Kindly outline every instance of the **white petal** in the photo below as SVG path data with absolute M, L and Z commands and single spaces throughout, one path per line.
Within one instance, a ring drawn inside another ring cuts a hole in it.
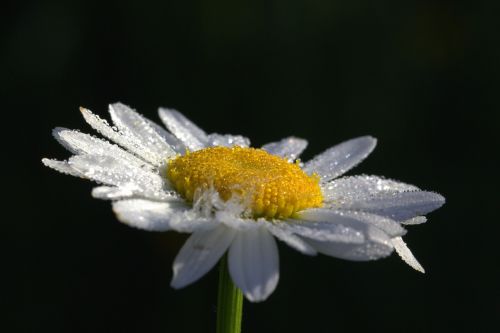
M 414 256 L 401 237 L 397 237 L 392 239 L 392 242 L 396 251 L 403 260 L 404 261 L 413 268 L 418 271 L 425 273 L 424 269 Z
M 233 239 L 236 232 L 232 229 L 221 225 L 217 227 L 209 230 L 196 231 L 192 234 L 181 249 L 176 258 L 173 265 L 173 277 L 171 283 L 172 288 L 181 288 L 194 282 L 207 273 L 218 261 L 225 252 Z
M 376 139 L 369 136 L 365 136 L 346 141 L 328 149 L 305 164 L 304 169 L 308 174 L 316 173 L 320 176 L 322 182 L 326 182 L 343 174 L 358 164 L 372 152 L 376 145 Z
M 280 222 L 274 224 L 266 221 L 262 223 L 264 223 L 266 228 L 277 238 L 285 243 L 289 246 L 302 253 L 308 255 L 315 255 L 318 253 L 312 247 L 299 237 L 295 235 L 290 231 L 283 227 L 286 223 Z
M 385 217 L 362 212 L 338 210 L 322 209 L 308 209 L 310 210 L 305 210 L 298 215 L 300 219 L 308 221 L 315 221 L 335 225 L 337 224 L 351 231 L 354 230 L 358 232 L 364 233 L 368 225 L 377 227 L 392 237 L 404 235 L 406 232 L 404 228 L 397 222 Z M 304 227 L 308 225 L 308 223 L 304 223 Z
M 167 158 L 175 156 L 175 152 L 159 133 L 150 125 L 151 121 L 145 118 L 127 106 L 121 103 L 116 103 L 109 106 L 109 111 L 114 124 L 125 136 L 135 137 L 138 142 L 140 142 L 144 150 L 150 151 L 150 154 L 155 154 L 163 158 Z
M 61 161 L 50 159 L 44 158 L 43 160 L 42 158 L 42 163 L 46 166 L 51 168 L 59 172 L 73 176 L 78 176 L 76 177 L 84 178 L 84 177 L 81 173 L 74 169 L 69 165 L 67 161 Z
M 144 118 L 145 120 L 149 122 L 149 124 L 166 143 L 176 152 L 180 154 L 184 154 L 186 148 L 184 144 L 178 139 L 173 135 L 165 130 L 165 129 L 154 122 L 146 118 Z
M 155 165 L 158 166 L 163 163 L 165 156 L 161 156 L 145 148 L 144 144 L 139 141 L 136 137 L 119 132 L 117 129 L 110 126 L 107 121 L 99 117 L 88 110 L 83 108 L 79 108 L 83 116 L 87 123 L 101 134 L 134 154 Z
M 307 141 L 303 139 L 295 137 L 288 137 L 276 142 L 272 142 L 264 145 L 262 148 L 271 154 L 279 156 L 287 159 L 290 161 L 296 160 L 307 146 Z
M 360 244 L 353 244 L 330 242 L 323 242 L 310 239 L 305 240 L 319 252 L 331 256 L 343 259 L 355 261 L 365 261 L 378 259 L 389 255 L 393 252 L 393 247 L 390 237 L 379 229 L 370 226 L 367 230 L 368 239 L 364 243 Z
M 245 231 L 238 231 L 236 236 L 229 250 L 228 261 L 230 274 L 234 282 L 242 291 L 248 300 L 255 302 L 263 301 L 273 292 L 277 285 L 279 278 L 279 259 L 277 247 L 275 240 L 263 226 Z
M 208 145 L 211 146 L 223 146 L 230 147 L 234 146 L 247 147 L 250 145 L 250 140 L 247 138 L 242 136 L 228 135 L 224 135 L 213 133 L 208 135 Z
M 133 189 L 125 187 L 116 187 L 104 186 L 100 186 L 92 189 L 92 195 L 94 198 L 108 200 L 115 200 L 133 197 L 134 193 Z
M 198 150 L 208 146 L 208 138 L 205 132 L 176 110 L 160 108 L 159 113 L 160 118 L 168 129 L 191 150 Z
M 358 223 L 355 224 L 348 219 L 342 219 L 339 215 L 339 219 L 330 221 L 312 221 L 301 216 L 304 220 L 286 220 L 281 228 L 282 228 L 294 234 L 321 241 L 330 241 L 346 243 L 354 243 L 359 244 L 364 241 L 364 237 L 363 233 L 366 226 L 362 224 Z
M 84 133 L 63 128 L 55 128 L 53 131 L 53 136 L 67 149 L 76 154 L 86 154 L 110 156 L 126 161 L 131 164 L 141 168 L 153 169 L 153 167 L 143 160 L 133 155 L 116 145 Z
M 406 234 L 406 230 L 401 226 L 401 224 L 389 218 L 382 216 L 374 214 L 364 212 L 352 211 L 342 211 L 342 214 L 346 217 L 350 217 L 374 226 L 378 228 L 387 234 L 392 237 L 401 236 Z
M 199 220 L 190 220 L 185 213 L 190 209 L 181 201 L 161 202 L 139 199 L 131 199 L 112 202 L 113 210 L 120 221 L 128 225 L 133 227 L 150 231 L 160 231 L 175 230 L 181 232 L 190 232 L 202 225 L 203 221 Z
M 219 208 L 215 213 L 215 219 L 221 223 L 233 229 L 240 231 L 240 230 L 244 231 L 245 230 L 254 229 L 259 227 L 259 223 L 256 223 L 252 218 L 252 220 L 241 218 L 237 215 L 237 210 L 231 212 L 231 207 L 227 207 Z
M 130 186 L 125 185 L 120 187 L 110 186 L 101 186 L 93 188 L 92 195 L 94 198 L 106 200 L 116 200 L 136 198 L 141 198 L 153 200 L 167 201 L 178 200 L 179 196 L 175 192 L 151 191 L 144 191 L 137 187 L 137 186 L 133 184 Z
M 322 185 L 322 191 L 326 202 L 330 202 L 332 205 L 341 206 L 342 204 L 357 201 L 362 201 L 381 193 L 394 192 L 413 191 L 420 190 L 415 186 L 396 181 L 376 176 L 370 176 L 362 175 L 360 176 L 350 176 L 337 179 Z
M 434 192 L 418 191 L 410 191 L 412 192 L 388 193 L 382 193 L 366 200 L 351 203 L 343 205 L 344 209 L 358 210 L 372 213 L 388 217 L 397 221 L 405 221 L 417 216 L 424 215 L 442 206 L 445 201 L 444 197 Z
M 403 221 L 399 222 L 404 225 L 415 225 L 422 224 L 426 222 L 427 222 L 427 218 L 424 216 L 419 216 L 412 218 L 408 220 Z
M 151 197 L 161 199 L 169 199 L 162 196 L 166 191 L 168 196 L 172 195 L 167 190 L 167 185 L 159 175 L 136 167 L 127 163 L 126 161 L 122 161 L 109 156 L 85 155 L 77 155 L 70 158 L 68 163 L 74 169 L 87 178 L 103 184 L 125 187 L 143 195 L 145 197 Z

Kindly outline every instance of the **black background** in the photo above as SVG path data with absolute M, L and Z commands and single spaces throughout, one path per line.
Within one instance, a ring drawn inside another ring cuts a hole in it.
M 216 269 L 195 284 L 177 292 L 169 287 L 173 260 L 186 235 L 150 233 L 129 228 L 117 222 L 108 203 L 90 198 L 91 183 L 57 173 L 41 165 L 42 156 L 63 159 L 70 155 L 50 136 L 52 127 L 62 126 L 90 132 L 77 109 L 82 105 L 107 118 L 107 104 L 121 100 L 155 121 L 157 106 L 176 107 L 208 132 L 242 134 L 251 138 L 255 146 L 290 135 L 308 138 L 310 145 L 303 158 L 309 158 L 340 141 L 368 133 L 380 139 L 376 151 L 352 172 L 383 175 L 442 193 L 448 199 L 445 206 L 431 215 L 427 224 L 410 228 L 406 241 L 428 272 L 424 275 L 412 270 L 396 256 L 363 264 L 321 256 L 310 258 L 280 244 L 281 276 L 277 290 L 265 303 L 245 303 L 243 332 L 352 332 L 373 330 L 388 332 L 497 331 L 500 323 L 498 221 L 498 158 L 500 51 L 497 1 L 240 1 L 82 1 L 18 1 L 2 11 L 0 53 L 3 130 L 4 193 L 2 222 L 7 228 L 2 275 L 9 278 L 2 295 L 5 332 L 214 332 L 217 278 Z

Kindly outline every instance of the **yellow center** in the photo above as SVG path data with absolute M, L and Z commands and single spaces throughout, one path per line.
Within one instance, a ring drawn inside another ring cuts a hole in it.
M 234 147 L 210 147 L 177 157 L 169 162 L 166 175 L 174 187 L 186 200 L 192 202 L 196 192 L 214 188 L 218 193 L 222 200 L 237 199 L 252 213 L 253 217 L 278 218 L 286 218 L 303 209 L 321 206 L 323 199 L 319 184 L 319 178 L 315 175 L 309 176 L 296 164 L 290 163 L 285 159 L 272 155 L 261 149 Z

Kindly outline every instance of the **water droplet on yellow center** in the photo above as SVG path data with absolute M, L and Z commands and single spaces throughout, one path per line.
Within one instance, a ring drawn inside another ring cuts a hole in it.
M 319 184 L 319 178 L 315 175 L 309 176 L 296 164 L 290 163 L 285 159 L 270 154 L 260 149 L 237 147 L 210 147 L 177 157 L 169 162 L 166 175 L 174 187 L 185 199 L 192 202 L 196 192 L 214 188 L 218 193 L 222 200 L 226 201 L 232 198 L 238 199 L 252 213 L 253 217 L 278 218 L 286 218 L 301 210 L 308 208 L 321 207 L 323 199 Z

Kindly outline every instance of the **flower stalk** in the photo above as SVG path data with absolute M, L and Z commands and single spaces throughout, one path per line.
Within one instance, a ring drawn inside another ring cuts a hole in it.
M 237 287 L 234 284 L 229 273 L 227 265 L 227 255 L 225 255 L 220 259 L 219 270 L 218 303 L 217 306 L 217 333 L 240 333 L 241 329 L 243 302 L 243 296 L 241 290 Z

